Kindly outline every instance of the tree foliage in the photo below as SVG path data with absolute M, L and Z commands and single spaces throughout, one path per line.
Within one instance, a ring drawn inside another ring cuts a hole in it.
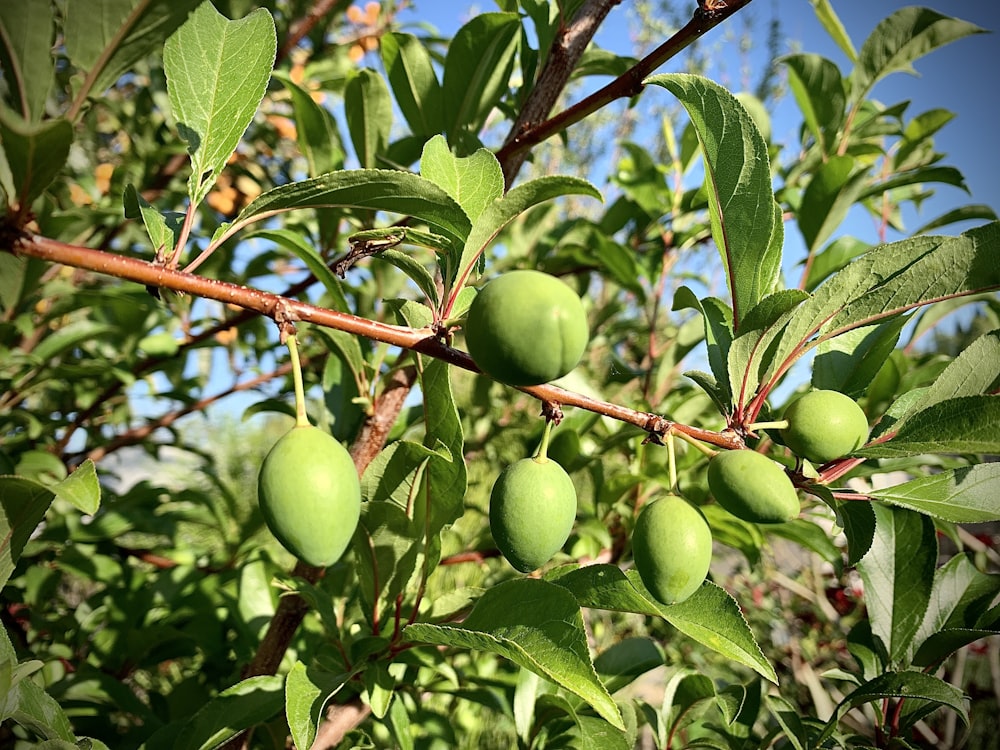
M 612 55 L 589 40 L 615 2 L 507 2 L 471 18 L 449 39 L 399 23 L 396 4 L 146 0 L 30 0 L 0 6 L 0 194 L 0 616 L 0 746 L 177 748 L 321 746 L 630 748 L 646 737 L 658 747 L 906 747 L 942 741 L 949 715 L 978 732 L 980 713 L 948 666 L 954 654 L 1000 630 L 998 555 L 962 525 L 1000 521 L 1000 351 L 1000 226 L 991 208 L 971 202 L 908 232 L 901 217 L 939 186 L 965 188 L 962 174 L 935 150 L 934 138 L 953 113 L 883 104 L 871 96 L 875 83 L 981 28 L 926 8 L 905 8 L 880 21 L 857 49 L 826 0 L 812 5 L 852 67 L 804 51 L 777 60 L 802 119 L 795 143 L 772 140 L 769 104 L 698 73 L 656 73 L 704 33 L 736 17 L 749 0 L 699 4 L 679 29 L 639 60 Z M 490 278 L 523 267 L 558 276 L 583 298 L 592 337 L 581 364 L 557 383 L 513 389 L 482 376 L 469 354 L 462 323 L 476 290 Z M 347 445 L 361 484 L 362 514 L 345 558 L 323 569 L 295 560 L 270 535 L 256 500 L 256 475 L 265 453 L 307 404 L 312 422 Z M 549 565 L 522 576 L 499 555 L 488 526 L 490 487 L 503 468 L 538 451 L 568 470 L 580 501 L 573 533 Z M 709 577 L 688 599 L 659 603 L 633 565 L 631 537 L 640 508 L 660 496 L 680 493 L 699 509 L 716 543 Z M 705 466 L 718 450 L 755 450 L 776 460 L 797 490 L 802 512 L 789 522 L 756 525 L 729 514 L 708 492 Z M 852 454 L 814 466 L 782 445 L 783 406 L 809 388 L 840 391 L 861 404 L 873 431 Z M 596 149 L 604 138 L 616 161 L 604 185 L 591 170 L 561 174 L 560 154 Z M 625 101 L 661 114 L 653 126 L 601 130 L 592 124 Z M 878 245 L 844 233 L 852 209 L 875 219 Z M 788 257 L 790 233 L 801 237 L 802 257 Z M 570 107 L 568 90 L 595 91 Z

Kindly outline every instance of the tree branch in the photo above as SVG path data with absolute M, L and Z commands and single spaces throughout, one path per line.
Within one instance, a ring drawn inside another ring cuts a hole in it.
M 748 4 L 752 0 L 731 0 L 726 6 L 718 5 L 709 11 L 699 7 L 694 13 L 691 20 L 671 38 L 627 71 L 606 86 L 550 119 L 515 135 L 496 154 L 502 165 L 519 154 L 555 135 L 619 98 L 628 98 L 638 95 L 644 87 L 642 81 L 656 69 L 695 41 L 705 33 Z
M 622 0 L 586 0 L 569 23 L 561 28 L 548 52 L 545 65 L 512 126 L 506 142 L 509 143 L 548 117 L 582 55 L 599 27 L 614 5 L 618 5 Z M 502 149 L 497 155 L 503 170 L 506 188 L 510 187 L 527 156 L 527 149 L 506 151 Z

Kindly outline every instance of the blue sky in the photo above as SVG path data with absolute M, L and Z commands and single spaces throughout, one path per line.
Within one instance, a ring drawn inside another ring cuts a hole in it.
M 914 65 L 919 75 L 895 74 L 878 83 L 873 96 L 887 104 L 910 99 L 909 117 L 932 108 L 946 108 L 958 114 L 936 137 L 936 148 L 947 155 L 942 163 L 957 167 L 965 176 L 971 195 L 950 186 L 938 186 L 935 195 L 925 203 L 920 216 L 906 216 L 910 230 L 952 208 L 971 203 L 985 203 L 1000 211 L 1000 150 L 991 136 L 1000 121 L 1000 95 L 996 94 L 997 83 L 990 83 L 1000 65 L 1000 39 L 995 32 L 968 37 L 925 56 Z M 752 62 L 764 65 L 766 24 L 773 14 L 779 14 L 786 39 L 781 52 L 812 51 L 834 60 L 846 75 L 851 65 L 818 21 L 811 4 L 805 0 L 755 0 L 739 13 L 753 15 L 762 40 L 750 53 Z M 833 0 L 833 5 L 857 50 L 881 19 L 910 4 L 896 0 Z M 417 1 L 400 19 L 426 21 L 448 36 L 475 13 L 497 10 L 495 3 Z M 921 4 L 971 22 L 990 31 L 1000 32 L 1000 4 L 978 0 L 932 0 Z M 613 8 L 598 34 L 597 41 L 604 48 L 622 54 L 634 54 L 631 29 L 636 21 L 627 1 Z M 801 120 L 790 94 L 772 114 L 775 141 L 793 143 Z M 724 55 L 731 49 L 731 57 L 721 64 L 730 71 L 738 70 L 742 60 L 735 44 L 719 43 L 727 36 L 726 22 L 741 29 L 739 14 L 706 34 L 705 42 Z M 683 69 L 683 55 L 663 66 L 658 73 Z M 850 227 L 851 232 L 860 236 L 872 225 Z M 940 230 L 950 234 L 969 227 L 957 225 Z M 590 78 L 594 90 L 606 82 L 600 78 Z M 873 232 L 862 238 L 875 242 Z

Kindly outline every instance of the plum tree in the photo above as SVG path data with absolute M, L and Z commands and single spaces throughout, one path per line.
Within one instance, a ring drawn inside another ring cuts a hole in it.
M 790 425 L 781 431 L 784 442 L 793 452 L 815 463 L 824 463 L 845 455 L 862 446 L 867 439 L 869 430 L 867 417 L 858 404 L 845 394 L 831 390 L 814 390 L 802 396 L 789 405 L 783 415 Z
M 712 556 L 712 537 L 709 527 L 701 513 L 685 499 L 676 495 L 667 495 L 644 506 L 637 519 L 632 538 L 632 549 L 636 568 L 646 588 L 663 604 L 673 604 L 687 599 L 700 587 L 708 572 Z
M 577 365 L 588 343 L 589 330 L 583 305 L 575 292 L 557 278 L 535 270 L 516 270 L 498 277 L 487 284 L 472 301 L 465 324 L 466 342 L 473 360 L 488 375 L 501 382 L 517 387 L 542 384 L 563 376 Z
M 296 557 L 312 565 L 322 567 L 331 565 L 342 556 L 350 542 L 359 521 L 361 496 L 360 483 L 351 456 L 341 443 L 327 433 L 313 426 L 295 426 L 279 439 L 267 454 L 261 466 L 258 481 L 258 498 L 267 526 L 282 545 Z
M 577 506 L 576 492 L 570 477 L 560 465 L 551 459 L 537 456 L 520 460 L 506 467 L 495 482 L 491 493 L 489 514 L 491 531 L 500 551 L 513 567 L 522 572 L 530 572 L 542 566 L 566 543 L 575 521 Z
M 710 490 L 721 506 L 738 518 L 755 523 L 781 523 L 792 519 L 798 514 L 800 507 L 795 488 L 781 467 L 765 455 L 752 450 L 731 450 L 720 452 L 709 461 L 707 476 Z

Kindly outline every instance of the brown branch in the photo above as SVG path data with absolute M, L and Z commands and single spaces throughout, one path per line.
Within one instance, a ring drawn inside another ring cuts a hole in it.
M 468 354 L 447 345 L 429 328 L 418 329 L 381 323 L 247 287 L 186 273 L 142 260 L 67 244 L 35 235 L 23 234 L 13 244 L 16 253 L 86 269 L 147 285 L 152 285 L 237 305 L 273 317 L 277 310 L 286 307 L 300 319 L 318 325 L 343 331 L 424 354 L 473 372 L 480 371 Z M 670 429 L 717 446 L 730 449 L 744 447 L 743 440 L 733 431 L 714 432 L 676 423 L 656 414 L 636 410 L 550 385 L 519 388 L 540 400 L 581 408 L 633 425 L 644 431 L 663 437 Z
M 695 11 L 691 20 L 671 38 L 627 71 L 606 86 L 555 116 L 536 126 L 519 133 L 505 144 L 495 155 L 505 165 L 514 155 L 524 151 L 559 133 L 615 100 L 621 98 L 628 98 L 638 95 L 644 88 L 642 81 L 657 68 L 687 47 L 705 33 L 748 4 L 752 0 L 730 0 L 729 5 L 716 7 L 711 12 L 700 8 Z
M 507 142 L 513 141 L 547 118 L 592 38 L 612 7 L 619 4 L 622 0 L 586 0 L 569 23 L 561 28 L 548 53 L 545 64 L 508 135 Z M 506 188 L 510 187 L 527 156 L 527 149 L 503 151 L 498 154 L 503 170 Z
M 304 17 L 295 22 L 290 28 L 285 41 L 278 53 L 276 63 L 287 57 L 303 38 L 308 35 L 321 19 L 335 9 L 338 0 L 317 0 Z

